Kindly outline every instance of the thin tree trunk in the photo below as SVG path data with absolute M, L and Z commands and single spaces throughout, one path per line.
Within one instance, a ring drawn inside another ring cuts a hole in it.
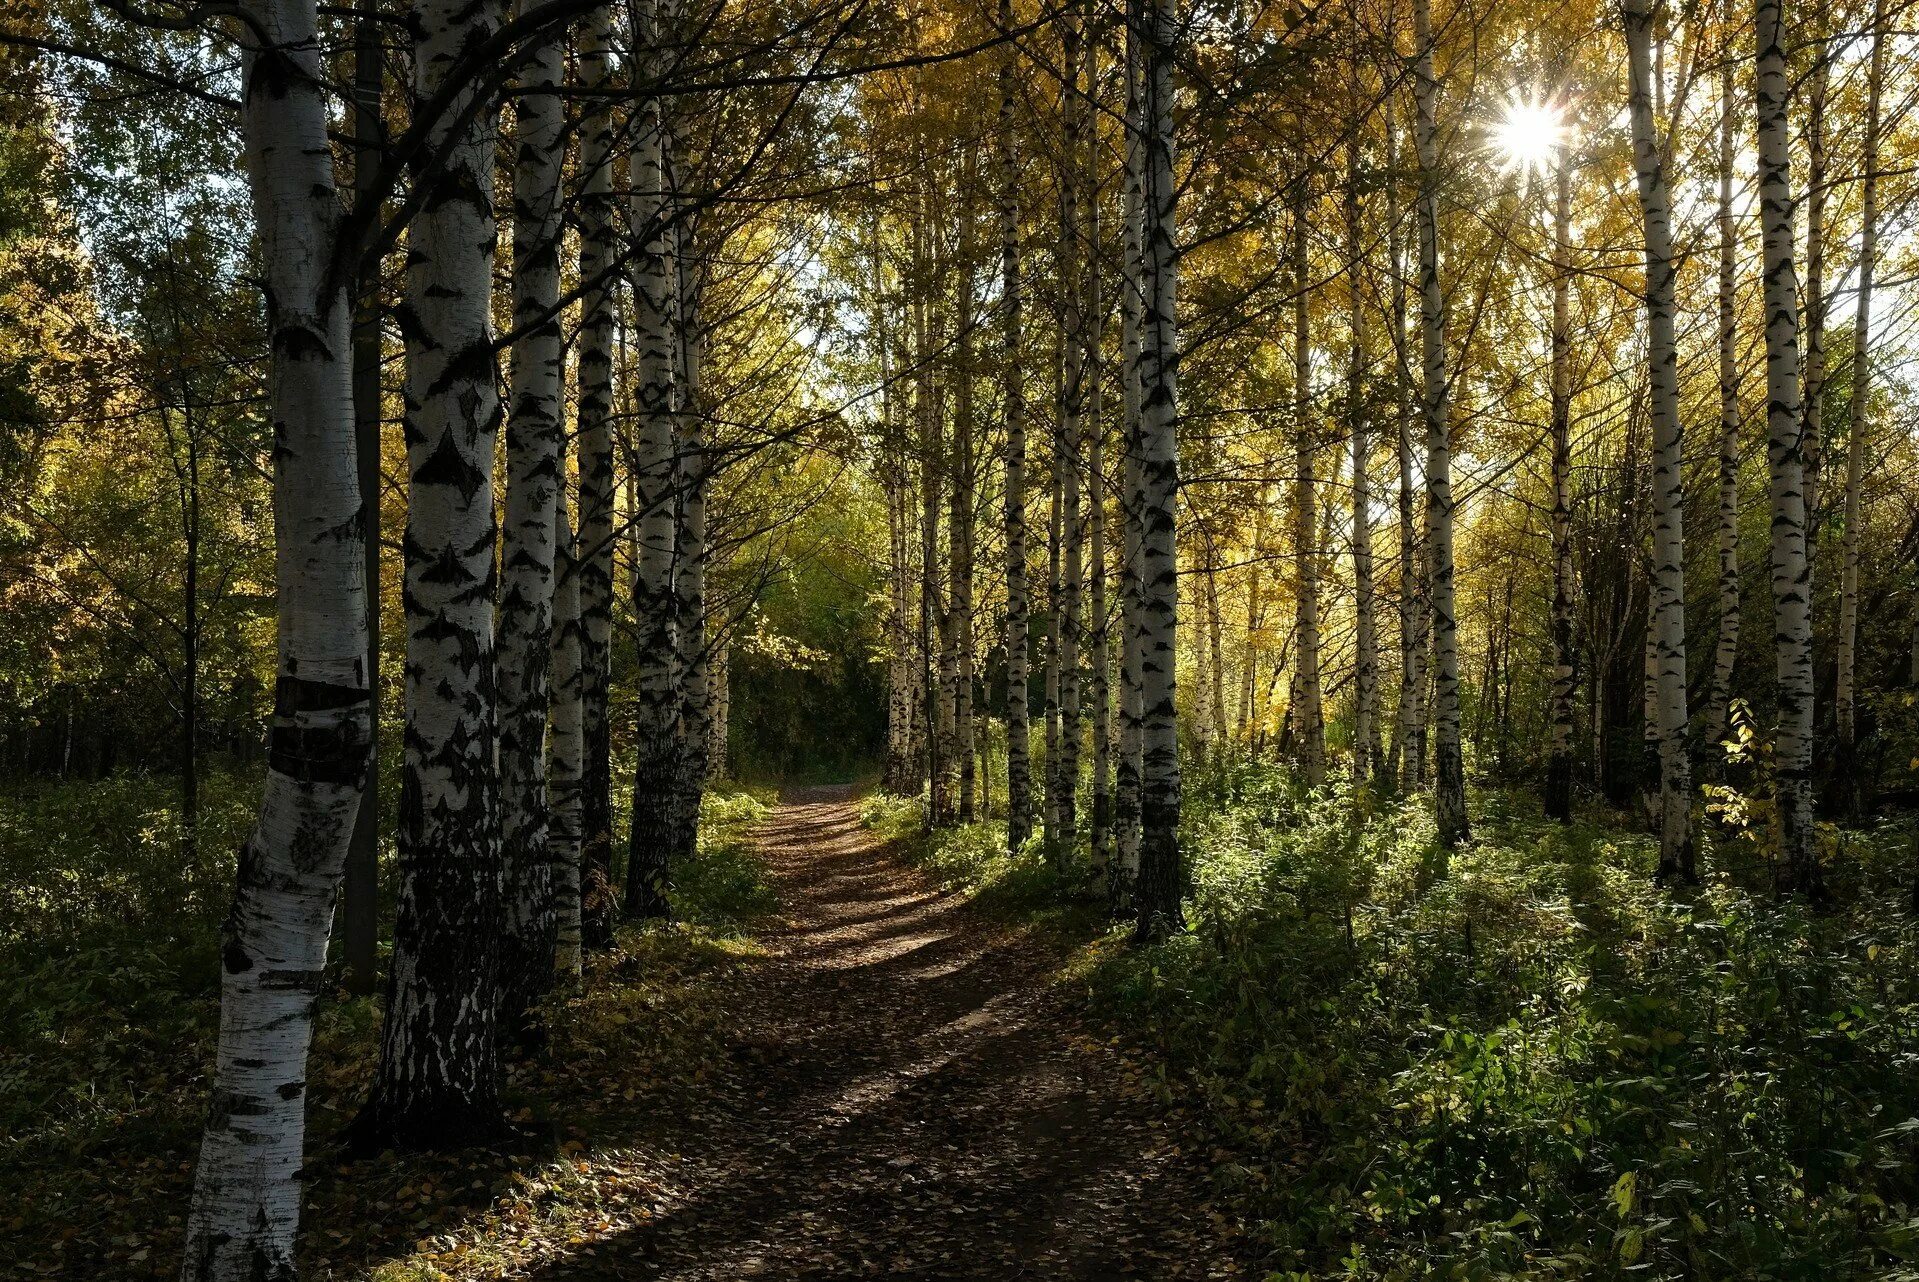
M 1177 590 L 1176 504 L 1178 487 L 1177 416 L 1177 191 L 1174 180 L 1173 107 L 1173 44 L 1178 32 L 1177 0 L 1136 0 L 1145 51 L 1142 92 L 1144 294 L 1137 359 L 1140 412 L 1136 441 L 1130 443 L 1138 461 L 1138 485 L 1129 505 L 1140 526 L 1142 741 L 1140 865 L 1135 896 L 1138 940 L 1153 940 L 1183 928 L 1179 824 L 1181 797 L 1176 718 Z
M 529 1004 L 552 982 L 554 933 L 544 753 L 550 698 L 548 689 L 558 492 L 562 480 L 564 345 L 558 311 L 564 118 L 558 94 L 538 91 L 558 86 L 563 74 L 563 43 L 557 30 L 539 44 L 521 73 L 515 103 L 512 294 L 514 331 L 506 433 L 507 479 L 499 609 L 499 757 L 506 921 L 501 950 L 502 1027 L 517 1029 Z
M 1572 816 L 1574 701 L 1578 686 L 1572 530 L 1570 320 L 1569 299 L 1572 275 L 1570 244 L 1572 157 L 1561 155 L 1556 166 L 1553 225 L 1550 431 L 1552 442 L 1551 472 L 1553 493 L 1551 524 L 1553 568 L 1552 624 L 1553 664 L 1548 761 L 1543 811 L 1547 816 L 1569 824 Z
M 1022 381 L 1022 290 L 1019 233 L 1019 160 L 1015 137 L 1015 114 L 1018 89 L 1016 44 L 1008 41 L 999 69 L 998 147 L 1001 174 L 998 193 L 1002 276 L 1002 345 L 1001 378 L 1004 385 L 1004 526 L 1006 590 L 1007 770 L 1008 781 L 1007 838 L 1010 853 L 1018 854 L 1032 831 L 1028 694 L 1029 678 L 1029 611 L 1026 564 L 1026 413 Z M 999 0 L 998 23 L 1004 33 L 1013 30 L 1012 0 Z
M 675 262 L 678 403 L 676 449 L 680 498 L 673 579 L 679 699 L 678 816 L 672 827 L 668 859 L 690 859 L 695 852 L 707 773 L 711 710 L 708 700 L 709 649 L 706 622 L 706 579 L 710 554 L 707 510 L 711 467 L 706 438 L 707 408 L 702 399 L 706 335 L 704 305 L 705 253 L 697 243 L 697 228 L 682 219 L 676 227 Z
M 293 1275 L 304 1149 L 307 1057 L 339 885 L 372 754 L 366 588 L 349 353 L 352 305 L 343 288 L 323 284 L 341 210 L 335 193 L 316 9 L 308 0 L 258 0 L 245 6 L 252 23 L 243 52 L 241 126 L 263 270 L 269 350 L 268 395 L 278 446 L 273 453 L 275 580 L 278 595 L 276 685 L 265 785 L 256 826 L 240 852 L 234 898 L 222 932 L 221 1010 L 209 1114 L 188 1212 L 183 1277 L 189 1282 L 235 1282 Z
M 1059 236 L 1056 275 L 1061 317 L 1060 350 L 1061 383 L 1055 454 L 1060 477 L 1061 541 L 1059 696 L 1060 727 L 1057 856 L 1070 861 L 1077 845 L 1077 793 L 1080 770 L 1081 721 L 1080 672 L 1082 640 L 1081 592 L 1083 577 L 1082 455 L 1085 351 L 1080 253 L 1079 170 L 1084 105 L 1078 79 L 1082 60 L 1079 15 L 1071 10 L 1062 16 L 1062 67 L 1067 77 L 1062 92 L 1062 164 L 1060 170 Z
M 1421 570 L 1415 459 L 1413 384 L 1407 337 L 1407 298 L 1403 235 L 1400 230 L 1398 181 L 1386 183 L 1391 288 L 1390 297 L 1395 389 L 1399 596 L 1398 601 L 1400 678 L 1390 759 L 1394 790 L 1418 788 L 1424 783 L 1426 728 L 1426 655 L 1429 618 Z M 1397 174 L 1397 133 L 1389 119 L 1387 131 L 1387 169 Z
M 1719 417 L 1718 452 L 1718 594 L 1719 614 L 1713 673 L 1708 700 L 1706 744 L 1714 777 L 1724 775 L 1723 742 L 1729 737 L 1732 681 L 1741 624 L 1741 600 L 1739 554 L 1740 377 L 1737 348 L 1737 240 L 1733 209 L 1734 155 L 1734 112 L 1733 67 L 1729 59 L 1720 70 L 1717 317 Z
M 1326 781 L 1326 758 L 1320 663 L 1318 510 L 1317 501 L 1315 409 L 1311 386 L 1309 303 L 1310 259 L 1305 210 L 1312 202 L 1309 185 L 1293 218 L 1292 253 L 1294 340 L 1294 528 L 1295 626 L 1299 654 L 1295 668 L 1293 720 L 1299 763 L 1308 784 L 1317 788 Z
M 1361 148 L 1356 123 L 1354 135 L 1348 143 L 1348 178 L 1344 206 L 1351 279 L 1349 283 L 1350 350 L 1346 412 L 1351 455 L 1352 551 L 1355 604 L 1355 660 L 1354 671 L 1353 780 L 1360 784 L 1383 769 L 1383 754 L 1377 718 L 1377 635 L 1371 519 L 1370 450 L 1365 389 L 1367 349 L 1366 303 L 1357 279 L 1366 254 L 1360 192 L 1363 179 Z
M 613 124 L 606 98 L 590 99 L 580 131 L 579 276 L 584 285 L 578 341 L 578 584 L 582 647 L 584 763 L 581 788 L 583 861 L 582 886 L 583 940 L 590 948 L 610 945 L 616 904 L 611 879 L 610 727 L 608 709 L 610 677 L 615 485 L 611 429 L 613 297 L 611 274 L 618 250 L 612 206 Z M 581 78 L 589 87 L 609 85 L 611 20 L 607 9 L 596 9 L 587 16 L 578 54 Z
M 1099 207 L 1100 197 L 1098 115 L 1089 108 L 1085 141 L 1086 225 L 1083 286 L 1085 355 L 1083 372 L 1088 502 L 1088 660 L 1092 747 L 1092 807 L 1089 842 L 1094 871 L 1111 891 L 1111 717 L 1109 629 L 1107 609 L 1106 483 L 1104 473 L 1104 430 L 1100 355 L 1103 325 Z M 1083 46 L 1086 93 L 1097 93 L 1099 42 L 1089 29 Z
M 1043 844 L 1049 860 L 1060 861 L 1065 855 L 1060 842 L 1062 782 L 1060 732 L 1062 649 L 1060 596 L 1062 479 L 1056 432 L 1049 479 L 1047 549 L 1047 594 L 1043 621 L 1046 638 L 1046 652 L 1042 679 L 1044 711 L 1043 743 L 1045 754 L 1045 803 Z
M 675 582 L 677 555 L 676 502 L 676 261 L 663 103 L 651 97 L 636 103 L 629 165 L 630 221 L 640 247 L 632 262 L 631 287 L 637 406 L 632 432 L 637 541 L 633 608 L 635 623 L 635 764 L 623 913 L 629 919 L 658 920 L 669 916 L 670 850 L 680 805 L 677 777 L 680 735 Z M 656 4 L 643 1 L 632 8 L 638 64 L 633 79 L 643 85 L 661 74 L 659 14 Z
M 1439 152 L 1434 107 L 1436 92 L 1429 0 L 1414 0 L 1416 56 L 1414 87 L 1417 118 L 1416 143 L 1422 179 L 1417 219 L 1420 263 L 1423 401 L 1427 446 L 1426 468 L 1429 593 L 1434 669 L 1432 714 L 1435 725 L 1435 804 L 1440 847 L 1456 847 L 1469 837 L 1461 743 L 1457 624 L 1454 600 L 1453 526 L 1454 522 L 1448 404 L 1445 304 L 1438 273 Z
M 1141 402 L 1141 325 L 1144 305 L 1143 212 L 1144 189 L 1143 48 L 1135 14 L 1130 9 L 1124 37 L 1126 100 L 1124 111 L 1124 181 L 1121 230 L 1122 272 L 1120 281 L 1122 430 L 1121 434 L 1120 675 L 1118 758 L 1115 774 L 1115 874 L 1109 882 L 1109 909 L 1116 919 L 1130 912 L 1139 867 L 1143 736 L 1141 545 L 1139 453 Z
M 356 306 L 352 335 L 352 386 L 361 501 L 366 515 L 364 530 L 367 621 L 366 649 L 371 725 L 378 726 L 379 656 L 379 589 L 382 405 L 378 258 L 356 273 Z M 342 930 L 348 990 L 357 996 L 371 996 L 378 986 L 380 802 L 376 730 L 369 747 L 373 754 L 346 864 Z M 354 60 L 353 169 L 356 203 L 379 200 L 376 175 L 385 135 L 382 114 L 383 64 L 378 23 L 369 12 L 354 20 Z
M 950 368 L 954 402 L 953 481 L 950 491 L 949 536 L 951 595 L 950 611 L 954 675 L 952 715 L 954 764 L 957 774 L 956 814 L 961 824 L 974 821 L 976 810 L 973 625 L 973 577 L 975 480 L 974 445 L 975 425 L 972 378 L 974 271 L 971 214 L 962 214 L 959 248 L 960 266 L 957 282 L 955 355 Z M 970 189 L 974 168 L 970 151 L 962 168 L 962 184 Z
M 554 951 L 551 960 L 556 981 L 577 984 L 582 972 L 582 871 L 581 790 L 584 767 L 584 679 L 579 601 L 578 539 L 573 529 L 563 480 L 556 496 L 554 516 L 556 545 L 550 693 L 550 734 L 547 766 L 549 808 L 548 855 L 555 918 Z
M 1782 887 L 1821 901 L 1824 897 L 1823 875 L 1818 862 L 1811 779 L 1814 701 L 1801 390 L 1797 340 L 1797 281 L 1793 261 L 1793 200 L 1791 194 L 1787 110 L 1789 99 L 1782 0 L 1755 0 L 1756 108 L 1766 327 L 1768 454 L 1772 508 L 1770 557 L 1778 695 L 1775 768 L 1785 863 Z
M 1873 0 L 1872 39 L 1862 163 L 1863 175 L 1859 277 L 1853 337 L 1842 558 L 1836 704 L 1839 736 L 1839 773 L 1848 811 L 1856 817 L 1864 800 L 1858 758 L 1858 735 L 1855 687 L 1859 622 L 1859 569 L 1863 515 L 1860 487 L 1865 466 L 1871 391 L 1871 311 L 1877 251 L 1878 181 L 1882 87 L 1884 75 L 1884 0 Z
M 1652 591 L 1657 720 L 1659 735 L 1661 841 L 1659 873 L 1663 880 L 1695 881 L 1686 666 L 1684 563 L 1684 482 L 1675 324 L 1676 276 L 1667 183 L 1650 93 L 1651 0 L 1624 0 L 1623 12 L 1629 53 L 1634 164 L 1641 207 L 1645 248 L 1645 297 L 1648 333 L 1649 405 L 1653 439 L 1653 532 Z
M 1802 451 L 1804 458 L 1804 500 L 1809 568 L 1816 568 L 1819 535 L 1823 524 L 1820 511 L 1825 451 L 1823 404 L 1827 372 L 1825 341 L 1826 302 L 1824 288 L 1828 156 L 1825 125 L 1831 62 L 1828 47 L 1828 18 L 1825 0 L 1807 0 L 1806 8 L 1810 15 L 1809 51 L 1813 62 L 1805 80 L 1806 191 L 1803 199 L 1806 217 L 1806 255 L 1802 302 L 1803 351 L 1802 372 Z

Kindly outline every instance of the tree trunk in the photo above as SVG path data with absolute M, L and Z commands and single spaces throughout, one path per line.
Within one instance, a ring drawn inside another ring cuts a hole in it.
M 1455 848 L 1469 837 L 1461 742 L 1457 623 L 1454 599 L 1453 525 L 1454 521 L 1446 364 L 1446 308 L 1438 274 L 1439 153 L 1434 107 L 1436 92 L 1429 0 L 1414 0 L 1415 36 L 1418 51 L 1415 65 L 1416 143 L 1422 180 L 1417 218 L 1420 263 L 1423 403 L 1426 432 L 1427 540 L 1434 676 L 1432 713 L 1435 726 L 1435 803 L 1438 839 L 1443 848 Z
M 584 762 L 581 789 L 583 858 L 582 885 L 583 940 L 591 948 L 611 944 L 616 903 L 611 880 L 611 784 L 609 708 L 615 485 L 612 439 L 612 340 L 618 232 L 613 217 L 614 126 L 606 98 L 594 98 L 586 105 L 579 148 L 582 181 L 578 200 L 581 318 L 578 339 L 578 447 L 579 601 L 582 649 Z M 578 53 L 581 79 L 589 86 L 609 86 L 611 23 L 608 9 L 594 9 L 587 18 Z
M 1060 843 L 1062 775 L 1060 733 L 1062 651 L 1060 585 L 1062 504 L 1062 478 L 1056 431 L 1049 478 L 1047 548 L 1047 590 L 1043 622 L 1046 639 L 1046 652 L 1042 680 L 1044 709 L 1043 744 L 1045 755 L 1043 845 L 1049 860 L 1058 861 L 1066 855 Z
M 1326 757 L 1320 669 L 1318 508 L 1317 501 L 1315 408 L 1312 396 L 1308 300 L 1311 267 L 1305 210 L 1312 201 L 1309 185 L 1294 215 L 1292 241 L 1294 344 L 1294 528 L 1295 626 L 1298 654 L 1295 670 L 1293 721 L 1299 765 L 1309 785 L 1317 788 L 1326 781 Z
M 1015 138 L 1015 114 L 1018 90 L 1016 45 L 1008 41 L 999 69 L 998 142 L 1001 176 L 998 194 L 1001 248 L 1002 296 L 1001 304 L 1002 344 L 1001 378 L 1004 385 L 1004 529 L 1006 594 L 1007 768 L 1007 840 L 1010 853 L 1018 854 L 1032 831 L 1028 694 L 1029 678 L 1029 613 L 1026 562 L 1026 413 L 1022 382 L 1022 290 L 1019 233 L 1019 161 Z M 1013 30 L 1012 0 L 999 0 L 998 23 L 1004 33 Z
M 400 894 L 379 1072 L 366 1123 L 366 1142 L 407 1147 L 466 1146 L 504 1126 L 499 1097 L 502 1070 L 497 1026 L 502 877 L 495 697 L 493 461 L 500 414 L 491 321 L 495 110 L 451 111 L 430 141 L 443 162 L 439 194 L 413 219 L 408 236 L 407 442 L 410 483 L 406 539 L 406 755 L 400 811 Z M 443 77 L 474 41 L 487 39 L 499 19 L 496 9 L 446 0 L 424 0 L 416 12 L 415 91 L 423 100 L 444 91 Z
M 380 805 L 377 742 L 379 674 L 379 581 L 381 490 L 380 452 L 383 423 L 379 297 L 380 263 L 375 259 L 356 272 L 356 306 L 352 335 L 352 390 L 361 503 L 367 516 L 363 527 L 367 605 L 366 653 L 370 701 L 369 718 L 376 731 L 370 742 L 372 757 L 348 855 L 342 901 L 347 990 L 360 997 L 373 995 L 378 985 Z M 369 13 L 354 20 L 354 60 L 353 169 L 356 203 L 379 200 L 377 171 L 385 134 L 382 115 L 383 61 L 378 24 Z
M 1420 542 L 1414 466 L 1415 454 L 1413 380 L 1408 345 L 1403 235 L 1400 231 L 1398 183 L 1390 180 L 1386 185 L 1391 286 L 1390 297 L 1395 389 L 1399 597 L 1398 602 L 1400 678 L 1390 759 L 1395 790 L 1423 786 L 1426 754 L 1426 656 L 1430 616 L 1420 566 Z M 1387 168 L 1397 174 L 1397 133 L 1389 123 L 1387 131 Z
M 1055 454 L 1061 479 L 1061 562 L 1059 702 L 1060 708 L 1058 827 L 1055 845 L 1059 859 L 1071 860 L 1077 845 L 1077 794 L 1082 733 L 1080 695 L 1083 561 L 1081 483 L 1085 355 L 1079 235 L 1079 156 L 1081 148 L 1083 106 L 1078 77 L 1082 64 L 1079 15 L 1070 8 L 1062 17 L 1062 151 L 1059 212 L 1060 224 L 1056 276 L 1061 318 L 1060 351 L 1061 389 Z
M 1649 404 L 1653 441 L 1652 625 L 1654 634 L 1661 815 L 1659 876 L 1664 880 L 1695 881 L 1686 667 L 1683 511 L 1684 483 L 1675 324 L 1676 278 L 1667 183 L 1650 89 L 1652 0 L 1624 0 L 1623 10 L 1629 56 L 1634 167 L 1642 215 L 1645 249 L 1645 300 L 1648 332 Z
M 1125 30 L 1124 186 L 1122 200 L 1120 311 L 1122 426 L 1121 438 L 1120 675 L 1118 758 L 1115 773 L 1115 873 L 1109 883 L 1109 910 L 1116 919 L 1132 911 L 1132 897 L 1139 869 L 1143 735 L 1142 609 L 1138 447 L 1141 405 L 1141 326 L 1144 303 L 1143 217 L 1144 177 L 1142 40 L 1130 10 Z
M 1806 218 L 1806 255 L 1803 291 L 1802 448 L 1804 459 L 1804 499 L 1809 571 L 1817 561 L 1825 446 L 1823 423 L 1823 402 L 1827 373 L 1825 342 L 1826 300 L 1824 294 L 1825 232 L 1828 171 L 1825 125 L 1831 61 L 1827 44 L 1828 20 L 1825 0 L 1807 0 L 1811 29 L 1808 44 L 1812 63 L 1805 80 L 1806 189 L 1804 199 Z
M 245 7 L 265 46 L 244 48 L 242 131 L 263 269 L 269 346 L 268 401 L 274 424 L 274 531 L 278 650 L 267 774 L 257 824 L 240 852 L 234 899 L 222 933 L 221 1012 L 209 1114 L 187 1219 L 183 1277 L 189 1282 L 232 1282 L 293 1275 L 304 1144 L 307 1057 L 340 880 L 370 761 L 372 733 L 366 638 L 367 603 L 361 522 L 367 519 L 358 485 L 349 348 L 352 309 L 344 288 L 322 286 L 340 214 L 327 135 L 328 116 L 315 6 L 305 0 L 260 0 Z
M 1878 173 L 1884 57 L 1884 0 L 1873 0 L 1872 39 L 1862 163 L 1863 179 L 1859 280 L 1853 337 L 1843 537 L 1836 698 L 1839 744 L 1838 774 L 1848 812 L 1857 817 L 1864 799 L 1858 756 L 1858 733 L 1855 689 L 1859 610 L 1859 569 L 1862 527 L 1861 481 L 1865 467 L 1871 388 L 1870 322 L 1877 251 Z
M 1768 458 L 1772 507 L 1770 554 L 1778 696 L 1775 766 L 1785 864 L 1782 888 L 1823 901 L 1824 883 L 1818 860 L 1811 779 L 1814 700 L 1800 372 L 1797 345 L 1797 281 L 1793 261 L 1793 200 L 1791 195 L 1787 108 L 1789 102 L 1782 0 L 1755 0 L 1756 108 L 1766 327 Z
M 1355 122 L 1355 135 L 1348 143 L 1348 181 L 1344 201 L 1349 269 L 1353 274 L 1349 284 L 1350 355 L 1348 368 L 1346 413 L 1351 455 L 1352 547 L 1355 606 L 1354 708 L 1352 777 L 1356 785 L 1364 782 L 1384 767 L 1377 715 L 1377 635 L 1371 519 L 1370 452 L 1365 383 L 1367 360 L 1366 301 L 1357 279 L 1366 254 L 1359 189 L 1363 180 L 1361 148 Z
M 1708 700 L 1706 743 L 1713 777 L 1724 776 L 1724 741 L 1730 736 L 1730 699 L 1741 624 L 1741 601 L 1739 555 L 1740 376 L 1737 347 L 1737 240 L 1733 209 L 1734 153 L 1733 68 L 1729 60 L 1720 70 L 1717 317 L 1719 417 L 1718 452 L 1718 624 L 1713 673 Z
M 582 968 L 582 874 L 581 787 L 584 765 L 584 680 L 579 602 L 578 541 L 571 523 L 564 482 L 557 493 L 554 516 L 556 545 L 550 695 L 548 873 L 553 899 L 555 946 L 551 960 L 555 978 L 561 983 L 578 983 Z
M 1155 940 L 1184 927 L 1180 902 L 1184 884 L 1178 833 L 1181 802 L 1176 717 L 1177 593 L 1176 505 L 1178 486 L 1177 416 L 1176 247 L 1177 189 L 1174 180 L 1173 119 L 1173 44 L 1178 32 L 1177 0 L 1138 0 L 1145 53 L 1142 93 L 1144 295 L 1137 357 L 1140 409 L 1136 440 L 1130 444 L 1138 460 L 1137 489 L 1129 506 L 1140 525 L 1142 741 L 1140 866 L 1135 897 L 1138 940 Z
M 539 44 L 519 76 L 514 141 L 512 320 L 515 332 L 509 386 L 506 453 L 507 473 L 499 613 L 499 757 L 506 921 L 501 950 L 502 1027 L 517 1029 L 528 1006 L 552 982 L 554 934 L 544 754 L 550 698 L 548 689 L 558 490 L 562 482 L 564 345 L 559 311 L 563 110 L 557 94 L 537 91 L 558 86 L 563 74 L 562 40 L 557 31 Z
M 1570 243 L 1572 156 L 1561 155 L 1556 166 L 1553 227 L 1550 432 L 1552 441 L 1551 473 L 1553 496 L 1551 531 L 1553 566 L 1552 628 L 1553 664 L 1547 773 L 1543 808 L 1546 816 L 1569 824 L 1572 816 L 1574 701 L 1578 685 L 1572 533 L 1570 320 L 1569 299 L 1572 274 Z
M 629 162 L 630 220 L 639 248 L 631 266 L 632 331 L 636 354 L 637 407 L 632 432 L 637 538 L 633 609 L 635 622 L 635 767 L 623 912 L 631 920 L 656 920 L 668 917 L 669 849 L 678 810 L 679 703 L 677 683 L 675 576 L 676 558 L 676 263 L 663 103 L 651 97 L 635 104 Z M 635 5 L 636 82 L 649 83 L 661 72 L 659 14 L 653 3 Z
M 1111 894 L 1111 736 L 1110 655 L 1106 589 L 1107 557 L 1105 526 L 1104 428 L 1100 354 L 1103 324 L 1099 206 L 1100 195 L 1097 160 L 1100 153 L 1096 113 L 1089 108 L 1086 144 L 1086 224 L 1083 286 L 1085 355 L 1083 372 L 1088 504 L 1088 660 L 1092 747 L 1092 807 L 1089 842 L 1093 867 Z M 1097 93 L 1099 42 L 1090 30 L 1084 42 L 1084 78 L 1088 95 Z
M 976 813 L 973 624 L 973 580 L 975 480 L 972 364 L 974 312 L 973 234 L 970 214 L 962 214 L 959 251 L 960 265 L 957 282 L 955 355 L 950 370 L 954 398 L 953 477 L 950 491 L 949 538 L 951 597 L 950 610 L 954 675 L 952 717 L 954 766 L 957 773 L 956 815 L 960 823 L 972 823 Z M 974 165 L 970 151 L 963 166 L 963 184 L 970 188 Z
M 676 226 L 675 281 L 679 400 L 676 415 L 679 504 L 673 584 L 679 695 L 678 810 L 667 858 L 687 860 L 695 853 L 708 764 L 707 747 L 711 723 L 708 689 L 709 650 L 706 623 L 706 578 L 710 554 L 707 511 L 711 464 L 706 445 L 706 408 L 701 396 L 706 340 L 704 300 L 706 250 L 697 244 L 697 228 L 683 220 Z

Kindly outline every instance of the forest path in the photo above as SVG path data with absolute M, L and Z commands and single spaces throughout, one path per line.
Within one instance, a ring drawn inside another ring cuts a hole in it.
M 783 918 L 762 937 L 770 955 L 741 977 L 731 1058 L 715 1075 L 713 1093 L 671 1130 L 687 1198 L 590 1257 L 551 1262 L 538 1276 L 556 1279 L 924 1278 L 983 1279 L 1231 1278 L 1242 1275 L 1210 1210 L 1205 1175 L 1119 1053 L 1081 1023 L 1051 974 L 1058 961 L 1030 938 L 968 911 L 862 827 L 849 789 L 812 789 L 781 805 L 756 836 Z

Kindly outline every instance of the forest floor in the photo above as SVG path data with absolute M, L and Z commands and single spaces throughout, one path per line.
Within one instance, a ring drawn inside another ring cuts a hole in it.
M 1242 1277 L 1239 1235 L 1211 1199 L 1211 1152 L 1191 1112 L 1172 1106 L 1156 1061 L 1087 1019 L 1084 987 L 1061 978 L 1085 932 L 1013 923 L 982 910 L 908 861 L 906 848 L 864 827 L 851 789 L 809 789 L 770 810 L 741 795 L 685 873 L 688 921 L 665 930 L 622 931 L 618 947 L 592 957 L 585 987 L 549 1006 L 547 1045 L 513 1062 L 506 1091 L 518 1139 L 498 1149 L 356 1156 L 340 1143 L 377 1060 L 378 1002 L 332 995 L 323 1003 L 310 1076 L 309 1180 L 302 1229 L 302 1276 L 315 1282 L 769 1278 L 1186 1279 Z M 6 1015 L 14 1046 L 1 1048 L 0 1201 L 0 1278 L 175 1276 L 218 1011 L 210 964 L 165 962 L 116 949 L 96 966 L 51 966 L 24 981 Z
M 979 1278 L 1211 1278 L 1240 1276 L 1221 1221 L 1212 1214 L 1202 1157 L 1153 1102 L 1137 1065 L 1076 1016 L 1072 995 L 1055 982 L 1059 953 L 1034 935 L 995 924 L 906 864 L 861 822 L 848 789 L 808 789 L 783 804 L 757 835 L 759 853 L 781 903 L 779 919 L 762 937 L 765 958 L 737 973 L 729 1063 L 662 1139 L 680 1158 L 674 1182 L 685 1191 L 663 1213 L 534 1275 L 551 1279 L 813 1277 Z

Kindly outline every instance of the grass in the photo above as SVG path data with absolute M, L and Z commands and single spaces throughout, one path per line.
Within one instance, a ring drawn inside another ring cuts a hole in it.
M 0 801 L 0 956 L 11 982 L 0 988 L 0 1278 L 176 1276 L 217 1022 L 215 933 L 230 885 L 233 852 L 251 817 L 252 793 L 242 780 L 211 778 L 197 856 L 185 857 L 167 781 L 131 777 L 98 784 L 17 789 Z M 669 1178 L 643 1160 L 645 1135 L 699 1088 L 725 1041 L 729 976 L 754 955 L 750 927 L 777 905 L 752 856 L 747 833 L 769 810 L 762 796 L 725 791 L 707 796 L 698 858 L 675 870 L 673 928 L 622 932 L 615 948 L 591 956 L 585 985 L 547 1004 L 545 1048 L 512 1064 L 506 1095 L 526 1141 L 515 1151 L 350 1159 L 334 1139 L 365 1097 L 377 1059 L 380 1003 L 330 989 L 320 1006 L 309 1076 L 311 1172 L 303 1237 L 303 1277 L 411 1279 L 498 1275 L 592 1224 L 651 1213 Z M 593 1176 L 579 1167 L 591 1150 Z
M 1188 932 L 1154 949 L 1128 949 L 1117 932 L 1084 945 L 1068 969 L 1103 1016 L 1159 1051 L 1166 1095 L 1199 1104 L 1220 1150 L 1217 1178 L 1251 1224 L 1276 1278 L 1919 1278 L 1919 925 L 1905 908 L 1909 833 L 1896 829 L 1827 835 L 1843 907 L 1818 917 L 1769 895 L 1761 833 L 1707 833 L 1705 885 L 1678 893 L 1653 886 L 1651 841 L 1601 814 L 1567 828 L 1544 821 L 1524 794 L 1487 790 L 1474 795 L 1475 844 L 1440 861 L 1427 805 L 1304 791 L 1280 769 L 1245 766 L 1190 791 L 1181 843 L 1189 864 Z M 1003 908 L 1081 886 L 1029 854 L 1011 860 L 971 828 L 915 838 L 920 862 Z M 910 823 L 905 806 L 873 802 L 873 825 Z

